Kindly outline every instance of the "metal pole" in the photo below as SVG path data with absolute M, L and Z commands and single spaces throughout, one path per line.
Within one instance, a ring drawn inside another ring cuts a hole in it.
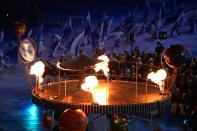
M 138 99 L 138 93 L 137 95 L 138 91 L 138 84 L 137 86 L 138 80 L 138 63 L 136 61 L 136 104 L 138 102 L 137 97 Z
M 60 98 L 60 68 L 59 70 L 59 89 L 58 87 L 59 96 Z
M 66 80 L 65 82 L 65 102 L 66 100 Z
M 121 77 L 121 72 L 120 65 L 120 61 L 118 61 L 118 65 L 119 75 L 119 81 Z
M 146 103 L 147 101 L 147 82 L 148 80 L 146 78 Z
M 106 106 L 108 103 L 108 88 L 104 88 L 106 89 Z

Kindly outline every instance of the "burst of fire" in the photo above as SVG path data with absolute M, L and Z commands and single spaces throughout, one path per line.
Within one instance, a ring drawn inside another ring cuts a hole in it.
M 164 85 L 164 81 L 166 78 L 167 74 L 165 70 L 163 69 L 158 70 L 155 74 L 154 72 L 149 73 L 147 78 L 151 80 L 153 82 L 159 85 L 160 89 L 160 90 L 164 90 L 162 89 L 163 87 L 162 86 Z
M 108 96 L 106 89 L 105 88 L 99 89 L 101 88 L 96 88 L 93 93 L 93 97 L 94 101 L 100 104 L 101 105 L 106 105 L 107 103 L 107 94 Z
M 84 82 L 81 86 L 81 90 L 82 89 L 85 91 L 92 92 L 90 93 L 94 92 L 94 88 L 98 86 L 98 81 L 96 77 L 97 76 L 87 76 L 85 79 L 85 84 Z
M 107 96 L 108 94 L 106 90 L 108 88 L 99 87 L 99 84 L 97 79 L 96 76 L 88 76 L 85 78 L 85 82 L 81 85 L 81 89 L 85 90 L 83 91 L 87 91 L 91 93 L 92 93 L 94 102 L 95 102 L 102 105 L 106 105 L 107 103 Z M 94 68 L 96 72 L 100 71 L 101 70 L 103 71 L 105 76 L 108 77 L 109 73 L 108 63 L 109 61 L 108 57 L 105 55 L 103 55 L 97 58 L 100 60 L 102 60 L 104 61 L 95 65 L 96 67 Z
M 93 101 L 101 105 L 106 105 L 107 103 L 107 93 L 106 88 L 100 87 L 97 79 L 96 76 L 88 76 L 85 78 L 85 82 L 81 85 L 81 89 L 83 89 L 85 91 L 92 93 L 93 97 Z
M 103 71 L 105 76 L 108 77 L 109 73 L 109 69 L 108 66 L 109 58 L 105 55 L 100 56 L 98 58 L 99 60 L 103 60 L 104 62 L 99 63 L 95 65 L 97 67 L 94 68 L 96 72 L 100 71 L 101 69 Z
M 39 84 L 43 82 L 43 80 L 42 76 L 45 70 L 44 71 L 45 66 L 42 61 L 39 61 L 37 62 L 31 66 L 30 73 L 32 75 L 37 75 L 35 76 L 39 77 Z

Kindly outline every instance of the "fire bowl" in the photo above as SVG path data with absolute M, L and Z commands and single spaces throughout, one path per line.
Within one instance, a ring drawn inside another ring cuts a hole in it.
M 36 93 L 35 88 L 32 92 L 32 101 L 36 104 L 45 108 L 50 109 L 57 111 L 62 111 L 68 108 L 74 109 L 77 108 L 82 109 L 85 113 L 90 114 L 127 114 L 142 113 L 146 113 L 157 110 L 162 110 L 171 103 L 171 93 L 167 92 L 166 95 L 160 95 L 160 90 L 156 85 L 143 83 L 138 82 L 136 86 L 136 82 L 116 80 L 109 81 L 103 80 L 99 80 L 99 86 L 95 88 L 93 93 L 85 91 L 80 88 L 79 80 L 71 80 L 69 81 L 64 81 L 51 83 L 43 85 L 39 88 L 42 88 L 43 92 Z

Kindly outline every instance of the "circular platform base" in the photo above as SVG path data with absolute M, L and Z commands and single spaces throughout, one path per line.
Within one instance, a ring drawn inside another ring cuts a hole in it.
M 32 91 L 32 101 L 37 104 L 45 108 L 48 108 L 54 110 L 58 110 L 62 111 L 68 108 L 80 108 L 85 112 L 89 114 L 127 114 L 140 113 L 144 113 L 156 110 L 160 110 L 164 108 L 170 104 L 171 98 L 171 94 L 164 95 L 160 95 L 160 91 L 159 88 L 152 84 L 148 84 L 147 89 L 147 96 L 146 93 L 146 83 L 138 83 L 136 88 L 136 82 L 115 80 L 111 81 L 99 80 L 99 86 L 95 88 L 95 93 L 91 93 L 80 89 L 80 85 L 78 80 L 72 80 L 67 82 L 55 83 L 44 85 L 43 88 L 44 92 L 40 92 L 39 95 L 35 94 L 35 90 Z

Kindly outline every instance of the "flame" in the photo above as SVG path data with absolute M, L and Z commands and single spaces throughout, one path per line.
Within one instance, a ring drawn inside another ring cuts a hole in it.
M 98 86 L 98 81 L 96 77 L 97 76 L 89 76 L 85 78 L 85 84 L 84 82 L 81 86 L 81 90 L 82 89 L 85 91 L 92 92 L 90 93 L 94 92 L 94 88 Z
M 107 100 L 108 94 L 106 90 L 106 88 L 96 88 L 93 93 L 93 98 L 95 102 L 101 105 L 106 105 L 107 104 Z
M 39 77 L 39 84 L 43 82 L 43 80 L 42 76 L 45 70 L 44 71 L 45 66 L 42 61 L 39 61 L 35 63 L 31 66 L 30 73 L 32 75 L 37 75 L 35 76 Z
M 108 93 L 106 89 L 108 88 L 104 87 L 106 88 L 99 86 L 99 85 L 98 81 L 96 77 L 97 76 L 88 76 L 85 78 L 85 82 L 81 85 L 81 89 L 85 90 L 83 91 L 87 91 L 91 93 L 92 93 L 94 102 L 95 102 L 102 105 L 106 105 L 107 103 Z M 95 65 L 96 67 L 94 68 L 96 72 L 100 71 L 101 70 L 103 71 L 105 76 L 108 77 L 109 73 L 109 69 L 108 66 L 109 58 L 105 55 L 103 55 L 97 58 L 100 60 L 102 60 L 104 61 Z
M 81 85 L 81 89 L 88 92 L 92 93 L 93 97 L 93 101 L 96 103 L 100 104 L 101 105 L 105 105 L 107 104 L 108 92 L 106 89 L 108 88 L 99 86 L 99 83 L 96 77 L 97 76 L 88 76 L 85 78 L 85 82 Z
M 151 80 L 153 82 L 159 85 L 161 91 L 162 89 L 163 91 L 163 87 L 162 86 L 164 85 L 164 81 L 166 78 L 167 74 L 165 70 L 163 69 L 158 70 L 155 74 L 154 72 L 149 73 L 147 78 Z
M 103 60 L 104 62 L 99 63 L 95 65 L 97 67 L 94 68 L 96 72 L 100 71 L 101 69 L 103 71 L 105 76 L 108 77 L 109 73 L 109 69 L 108 66 L 109 58 L 105 55 L 100 56 L 98 58 L 99 60 Z

